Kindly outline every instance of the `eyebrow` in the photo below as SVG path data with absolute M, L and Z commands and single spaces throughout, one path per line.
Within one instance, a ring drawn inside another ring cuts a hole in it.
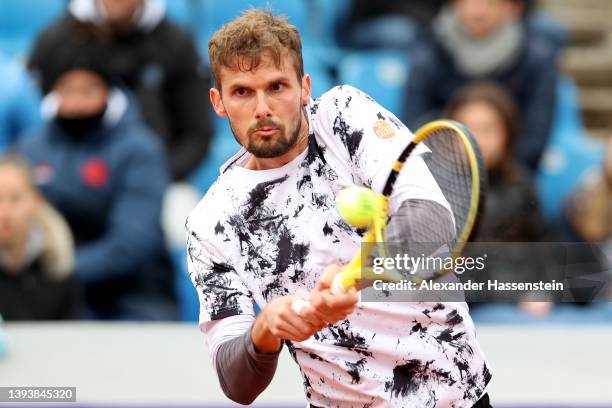
M 251 88 L 252 86 L 247 82 L 238 81 L 236 82 L 228 85 L 228 90 L 233 90 L 239 88 Z M 267 82 L 267 86 L 268 85 L 279 82 L 290 82 L 290 76 L 288 75 L 280 75 L 268 81 Z

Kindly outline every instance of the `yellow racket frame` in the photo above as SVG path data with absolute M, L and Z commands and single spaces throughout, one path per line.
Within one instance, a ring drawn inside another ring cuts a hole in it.
M 343 290 L 347 290 L 352 287 L 358 288 L 366 281 L 382 280 L 390 282 L 398 282 L 405 278 L 398 271 L 388 270 L 382 274 L 377 274 L 373 272 L 372 268 L 362 265 L 362 260 L 371 257 L 373 248 L 378 244 L 384 242 L 384 233 L 388 215 L 389 197 L 378 193 L 378 202 L 372 222 L 363 237 L 361 246 L 350 262 L 346 265 L 341 273 L 340 281 Z M 480 182 L 480 173 L 477 156 L 474 145 L 461 125 L 455 122 L 447 120 L 438 120 L 426 124 L 417 130 L 411 143 L 403 153 L 419 144 L 438 131 L 450 128 L 458 134 L 465 146 L 470 165 L 472 188 L 470 199 L 470 209 L 467 219 L 452 251 L 452 256 L 457 258 L 463 250 L 473 228 L 478 214 L 481 187 Z M 394 162 L 391 172 L 400 173 L 409 154 L 402 160 L 398 159 Z M 379 246 L 381 252 L 380 256 L 384 256 L 384 246 Z

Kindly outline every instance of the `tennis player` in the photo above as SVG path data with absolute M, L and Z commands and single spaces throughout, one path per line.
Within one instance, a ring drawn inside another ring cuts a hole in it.
M 466 303 L 359 302 L 359 294 L 352 290 L 341 296 L 332 296 L 328 288 L 336 273 L 357 253 L 363 232 L 346 225 L 335 210 L 335 197 L 345 185 L 366 185 L 379 192 L 399 151 L 412 139 L 409 130 L 391 113 L 360 91 L 349 86 L 337 86 L 315 100 L 311 99 L 311 78 L 304 73 L 298 29 L 282 19 L 260 10 L 248 11 L 216 32 L 209 43 L 209 57 L 216 85 L 209 94 L 216 113 L 227 118 L 242 149 L 220 168 L 221 175 L 187 219 L 189 272 L 200 298 L 200 327 L 207 336 L 211 358 L 226 396 L 237 402 L 248 405 L 268 386 L 274 374 L 280 349 L 285 345 L 301 370 L 307 399 L 312 407 L 490 407 L 486 387 L 492 377 L 477 341 Z M 390 215 L 413 202 L 428 202 L 448 209 L 448 205 L 421 156 L 428 148 L 419 146 L 420 151 L 410 157 L 390 201 Z M 309 299 L 309 306 L 298 316 L 290 306 L 297 298 Z M 254 303 L 262 309 L 256 317 Z

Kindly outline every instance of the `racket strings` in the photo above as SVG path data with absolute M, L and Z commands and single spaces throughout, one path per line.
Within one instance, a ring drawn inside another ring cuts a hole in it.
M 386 230 L 386 239 L 385 248 L 386 256 L 403 259 L 407 257 L 424 259 L 434 257 L 441 259 L 452 255 L 453 251 L 460 243 L 461 234 L 468 220 L 472 205 L 472 172 L 468 153 L 466 143 L 456 131 L 449 129 L 441 129 L 432 133 L 424 142 L 431 151 L 423 156 L 424 160 L 450 206 L 451 211 L 437 202 L 429 200 L 408 200 L 403 203 L 397 212 L 390 217 Z M 414 278 L 415 272 L 421 279 L 440 275 L 440 264 L 435 262 L 422 264 L 419 270 L 400 270 L 399 272 L 407 278 Z
M 442 129 L 433 133 L 425 142 L 432 152 L 425 157 L 426 163 L 433 176 L 450 206 L 455 223 L 455 235 L 453 245 L 457 245 L 473 207 L 472 199 L 473 183 L 471 162 L 467 151 L 471 148 L 458 133 L 451 129 Z
M 386 230 L 386 239 L 384 243 L 385 256 L 398 260 L 402 264 L 410 266 L 414 260 L 423 259 L 434 256 L 439 257 L 450 256 L 450 250 L 455 239 L 455 229 L 452 215 L 447 208 L 440 204 L 430 200 L 410 199 L 403 202 L 399 209 L 389 220 Z M 418 272 L 413 268 L 399 268 L 398 272 L 408 279 L 417 272 L 421 277 L 435 272 L 431 266 L 421 262 Z

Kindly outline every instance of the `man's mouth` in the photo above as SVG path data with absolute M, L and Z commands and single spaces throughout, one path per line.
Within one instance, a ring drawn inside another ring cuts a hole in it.
M 256 129 L 253 133 L 258 135 L 261 136 L 271 136 L 277 132 L 279 128 L 273 127 L 261 127 Z

